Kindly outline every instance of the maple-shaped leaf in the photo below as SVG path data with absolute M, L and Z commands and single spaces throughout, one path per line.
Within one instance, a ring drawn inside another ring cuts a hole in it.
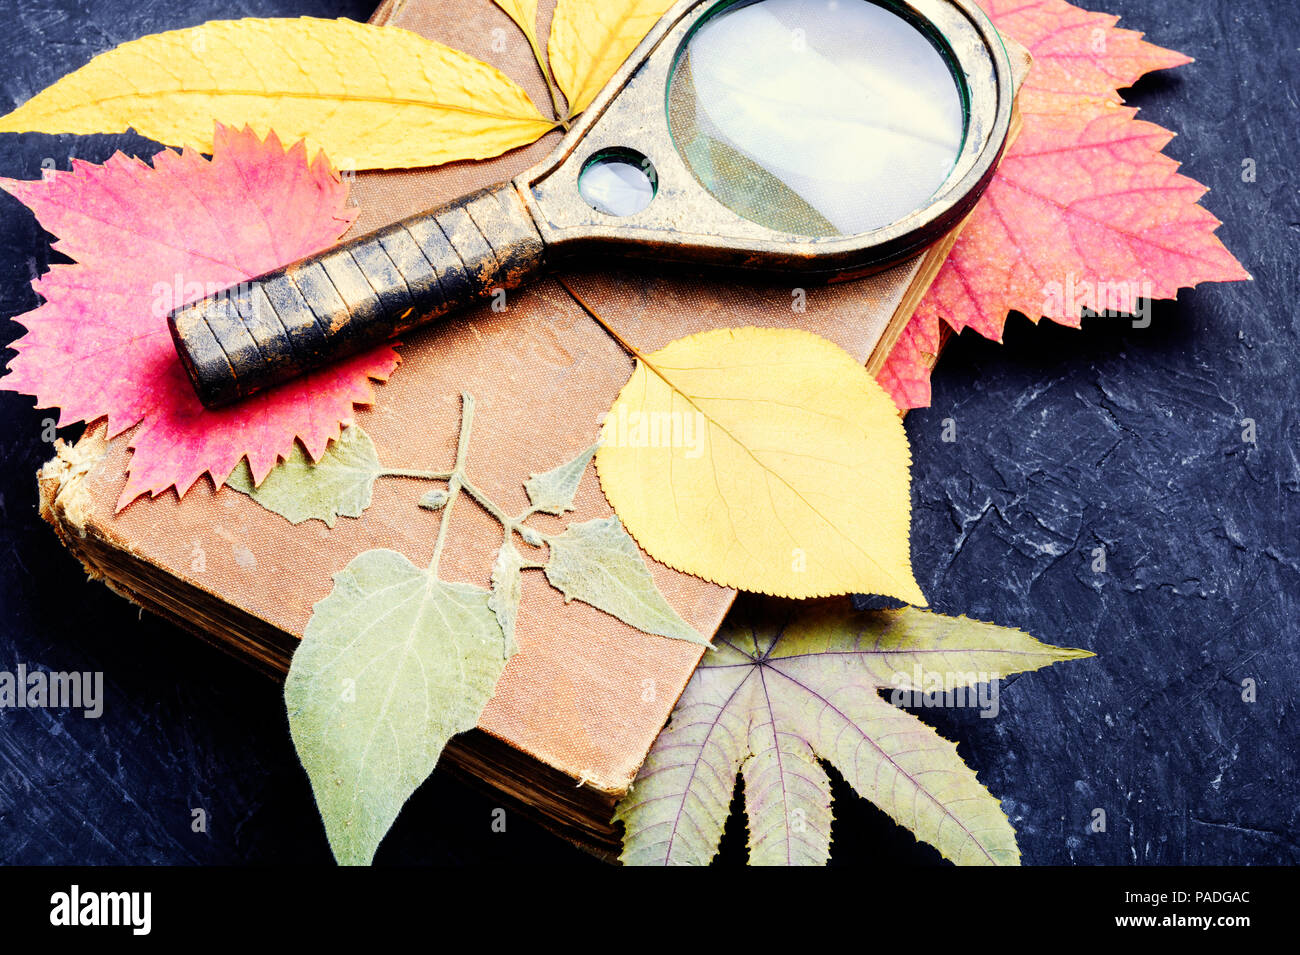
M 1210 281 L 1238 281 L 1250 277 L 1214 234 L 1220 222 L 1198 204 L 1207 188 L 1178 173 L 1178 163 L 1161 153 L 1173 133 L 1134 118 L 1137 111 L 1122 105 L 1118 92 L 1146 73 L 1191 62 L 1187 56 L 1146 43 L 1139 32 L 1115 28 L 1119 17 L 1081 10 L 1061 0 L 984 0 L 982 6 L 1001 30 L 1029 48 L 1034 63 L 1018 97 L 1023 127 L 878 378 L 901 408 L 926 406 L 930 400 L 929 373 L 938 351 L 941 321 L 958 331 L 968 327 L 998 342 L 1010 310 L 1078 326 L 1083 309 L 1124 313 L 1144 298 L 1174 298 L 1179 289 Z
M 1092 655 L 1086 651 L 1047 646 L 1018 630 L 916 610 L 858 612 L 845 600 L 800 603 L 751 600 L 731 613 L 691 680 L 614 818 L 623 824 L 625 864 L 707 864 L 717 852 L 738 773 L 743 779 L 751 864 L 823 864 L 828 859 L 832 818 L 830 781 L 819 760 L 831 762 L 855 790 L 957 864 L 1019 864 L 1014 832 L 998 803 L 960 758 L 955 747 L 922 721 L 879 696 L 887 688 L 901 704 L 978 706 L 989 715 L 998 697 L 975 687 L 1012 674 Z
M 392 347 L 381 346 L 224 409 L 208 411 L 199 402 L 181 366 L 165 321 L 168 310 L 328 248 L 346 231 L 357 211 L 346 207 L 348 188 L 321 155 L 309 164 L 302 142 L 286 150 L 272 132 L 264 141 L 250 131 L 217 127 L 210 161 L 194 151 L 161 151 L 150 165 L 118 153 L 101 166 L 74 160 L 72 172 L 53 172 L 41 181 L 0 180 L 0 187 L 32 209 L 43 228 L 59 237 L 53 248 L 76 261 L 55 265 L 32 284 L 46 302 L 18 319 L 29 331 L 12 346 L 18 351 L 0 387 L 36 396 L 38 407 L 59 407 L 61 424 L 107 417 L 109 438 L 140 425 L 131 437 L 132 455 L 119 509 L 146 492 L 156 495 L 173 486 L 181 496 L 206 471 L 219 487 L 245 456 L 256 484 L 300 441 L 313 461 L 352 419 L 354 404 L 373 401 L 372 379 L 386 379 L 399 361 Z

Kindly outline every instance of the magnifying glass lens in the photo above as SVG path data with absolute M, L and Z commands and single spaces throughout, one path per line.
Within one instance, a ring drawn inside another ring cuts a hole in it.
M 579 193 L 593 208 L 610 215 L 619 216 L 632 215 L 647 207 L 656 194 L 656 176 L 652 165 L 646 157 L 629 149 L 603 151 L 587 161 L 579 177 Z
M 699 182 L 732 211 L 769 228 L 798 236 L 858 235 L 895 222 L 925 206 L 949 176 L 962 149 L 966 128 L 965 93 L 940 40 L 925 33 L 911 20 L 872 0 L 756 0 L 723 6 L 696 29 L 680 52 L 669 85 L 668 112 L 674 143 Z

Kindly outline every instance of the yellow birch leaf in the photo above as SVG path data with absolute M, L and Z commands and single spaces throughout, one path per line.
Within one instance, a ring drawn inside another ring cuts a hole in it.
M 320 147 L 342 168 L 403 168 L 490 157 L 531 142 L 552 127 L 519 86 L 495 68 L 464 53 L 400 28 L 306 17 L 293 19 L 246 19 L 209 22 L 196 27 L 147 36 L 103 53 L 0 119 L 0 132 L 111 133 L 130 128 L 170 146 L 192 145 L 211 152 L 214 121 L 238 128 L 248 124 L 262 137 L 273 128 L 284 143 L 306 138 L 310 150 Z
M 675 0 L 559 0 L 553 19 L 549 47 L 549 56 L 554 75 L 569 102 L 571 116 L 584 110 L 626 58 Z
M 910 563 L 910 447 L 892 401 L 859 362 L 832 342 L 796 329 L 718 329 L 686 337 L 642 358 L 605 419 L 596 461 L 602 488 L 629 532 L 652 557 L 674 568 L 741 590 L 800 598 L 857 592 L 889 595 L 915 605 L 926 605 Z

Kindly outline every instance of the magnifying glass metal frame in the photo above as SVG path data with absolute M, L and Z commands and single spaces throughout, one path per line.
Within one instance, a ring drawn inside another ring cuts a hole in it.
M 877 3 L 903 17 L 941 48 L 964 94 L 966 118 L 964 140 L 950 175 L 925 206 L 888 225 L 861 234 L 804 237 L 778 232 L 745 218 L 716 199 L 696 177 L 673 143 L 667 97 L 676 62 L 695 30 L 719 14 L 757 0 L 683 0 L 666 13 L 622 65 L 546 160 L 510 181 L 418 215 L 172 312 L 167 318 L 180 358 L 204 406 L 217 407 L 298 375 L 526 281 L 544 267 L 596 255 L 797 275 L 814 281 L 848 278 L 877 271 L 920 251 L 955 227 L 973 209 L 996 169 L 1010 128 L 1015 87 L 1011 67 L 997 29 L 972 0 L 840 0 Z M 597 210 L 581 194 L 578 181 L 592 159 L 610 154 L 644 158 L 652 171 L 655 195 L 641 211 L 619 217 Z
M 877 4 L 893 9 L 944 46 L 967 91 L 967 126 L 964 144 L 945 183 L 926 206 L 885 227 L 854 235 L 807 238 L 790 237 L 748 220 L 719 202 L 697 179 L 673 144 L 665 96 L 679 55 L 695 30 L 719 14 L 755 0 L 679 3 L 662 18 L 546 160 L 514 180 L 549 249 L 589 249 L 657 260 L 792 272 L 823 277 L 847 277 L 895 262 L 939 239 L 971 210 L 996 168 L 1009 129 L 1014 91 L 1012 71 L 999 34 L 985 15 L 971 0 L 915 0 Z M 596 211 L 579 194 L 578 179 L 589 160 L 604 153 L 629 151 L 648 158 L 657 176 L 657 194 L 644 211 L 616 218 Z

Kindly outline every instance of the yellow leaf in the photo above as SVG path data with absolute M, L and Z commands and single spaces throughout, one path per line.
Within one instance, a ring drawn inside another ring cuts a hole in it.
M 556 79 L 569 101 L 571 117 L 585 109 L 617 69 L 675 0 L 559 0 L 553 19 L 549 47 L 550 62 Z
M 605 420 L 596 462 L 603 490 L 630 533 L 652 557 L 672 567 L 738 589 L 799 598 L 856 592 L 890 595 L 915 605 L 926 605 L 909 563 L 910 451 L 900 418 L 891 400 L 859 362 L 832 342 L 798 330 L 745 328 L 709 331 L 683 338 L 641 359 Z
M 306 139 L 312 152 L 319 146 L 342 168 L 397 168 L 491 157 L 535 140 L 552 127 L 520 87 L 498 70 L 466 54 L 399 28 L 303 17 L 295 19 L 253 19 L 213 21 L 197 27 L 147 36 L 104 53 L 0 119 L 0 132 L 94 133 L 123 131 L 129 127 L 168 145 L 193 145 L 210 152 L 215 120 L 238 128 L 248 124 L 262 136 L 273 128 L 284 142 Z
M 546 82 L 555 116 L 560 117 L 563 113 L 560 107 L 558 93 L 539 44 L 536 27 L 538 14 L 538 0 L 492 0 L 496 5 L 509 16 L 525 35 L 539 70 Z
M 493 0 L 493 2 L 513 20 L 525 34 L 532 48 L 536 50 L 538 46 L 536 28 L 538 0 Z

